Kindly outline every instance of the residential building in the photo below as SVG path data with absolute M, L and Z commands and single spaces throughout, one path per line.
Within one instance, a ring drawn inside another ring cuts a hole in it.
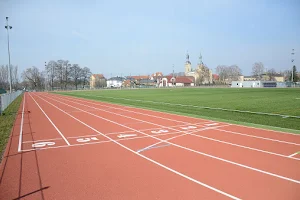
M 164 76 L 159 83 L 159 87 L 172 87 L 179 86 L 177 87 L 190 86 L 194 86 L 195 84 L 195 80 L 193 76 L 180 76 L 176 77 L 170 76 Z
M 90 89 L 93 89 L 98 88 L 102 86 L 103 88 L 105 85 L 106 80 L 105 77 L 102 75 L 104 74 L 92 74 L 90 78 Z
M 106 83 L 108 88 L 118 88 L 122 87 L 123 83 L 125 80 L 125 78 L 124 77 L 120 77 L 116 76 L 118 77 L 113 77 L 107 80 Z

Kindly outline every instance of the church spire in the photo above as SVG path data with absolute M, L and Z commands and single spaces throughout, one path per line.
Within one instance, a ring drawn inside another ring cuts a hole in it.
M 186 56 L 186 61 L 187 63 L 190 62 L 189 59 L 189 55 L 188 50 Z
M 200 52 L 199 61 L 199 65 L 203 64 L 202 60 L 202 56 Z

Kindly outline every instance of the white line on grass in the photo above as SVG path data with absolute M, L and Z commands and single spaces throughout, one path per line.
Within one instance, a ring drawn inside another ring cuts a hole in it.
M 25 96 L 26 96 L 24 92 L 23 106 L 22 110 L 22 114 L 21 123 L 19 137 L 18 152 L 21 152 L 22 150 L 22 138 L 23 126 L 24 114 L 25 100 Z
M 170 141 L 166 141 L 164 142 L 167 143 L 182 149 L 189 151 L 208 157 L 221 161 L 228 163 L 244 168 L 248 169 L 265 174 L 275 177 L 285 180 L 290 181 L 295 183 L 300 184 L 300 181 L 296 180 L 283 176 L 269 172 L 252 167 L 242 164 L 238 163 L 228 160 L 215 156 L 198 151 L 182 146 L 178 145 L 174 143 L 168 142 Z M 150 136 L 150 137 L 160 141 L 164 141 L 164 140 L 161 139 L 142 132 L 127 126 L 121 124 L 111 120 L 104 118 L 92 113 L 88 112 L 76 107 L 70 105 L 52 98 L 48 97 L 46 97 L 61 104 L 63 104 L 76 109 L 81 110 L 87 113 L 100 119 L 102 119 L 113 123 L 118 125 L 135 131 L 141 133 L 141 134 Z M 52 105 L 50 102 L 40 97 L 38 98 L 40 98 Z M 160 126 L 162 125 L 158 125 L 156 126 Z M 181 132 L 185 133 L 184 131 Z M 127 117 L 125 116 L 124 116 L 122 117 Z
M 234 109 L 218 108 L 211 107 L 205 106 L 201 106 L 189 105 L 173 103 L 163 102 L 144 100 L 133 99 L 121 98 L 112 97 L 95 95 L 94 97 L 108 98 L 112 99 L 116 99 L 129 101 L 133 101 L 150 103 L 167 105 L 176 106 L 186 107 L 190 107 L 202 109 L 217 110 L 233 112 L 246 113 L 262 115 L 275 116 L 283 117 L 287 118 L 295 118 L 300 119 L 300 116 L 285 115 L 281 114 L 271 113 L 260 112 L 248 111 Z M 82 95 L 85 96 L 92 96 L 90 95 Z
M 56 108 L 74 119 L 84 125 L 88 127 L 94 131 L 105 137 L 116 144 L 133 153 L 159 166 L 163 167 L 163 168 L 176 174 L 193 182 L 203 186 L 216 192 L 226 196 L 233 199 L 239 200 L 239 198 L 227 193 L 220 190 L 204 183 L 190 177 L 173 169 L 166 166 L 141 154 L 138 153 L 126 146 L 120 143 L 105 135 L 99 131 L 85 123 L 78 119 L 72 115 L 68 113 L 51 103 L 44 99 L 40 97 L 39 98 L 43 99 L 43 100 Z M 85 112 L 89 113 L 86 111 L 85 111 Z
M 82 99 L 84 100 L 79 100 L 83 98 L 77 97 L 63 96 L 64 97 L 70 99 L 77 99 L 75 100 L 80 101 L 88 103 L 95 105 L 103 106 L 108 108 L 122 110 L 129 112 L 135 113 L 147 116 L 154 117 L 162 119 L 169 120 L 175 122 L 185 123 L 189 123 L 190 122 L 185 122 L 180 120 L 176 120 L 168 118 L 162 117 L 155 115 L 148 114 L 134 111 L 130 110 L 126 110 L 121 108 L 115 107 L 111 107 L 106 105 L 102 105 L 98 102 L 100 101 L 96 101 L 89 99 L 84 98 Z M 181 117 L 189 118 L 190 119 L 192 117 L 189 117 L 181 115 L 173 114 L 157 111 L 147 110 L 142 108 L 130 107 L 130 108 L 143 110 L 155 112 L 164 114 L 173 115 Z M 205 120 L 205 123 L 210 122 L 214 122 L 214 121 L 206 119 Z M 197 118 L 195 119 L 204 120 L 204 119 L 203 119 Z M 93 96 L 91 95 L 83 95 L 86 96 Z M 106 102 L 105 102 L 105 104 L 111 104 Z M 91 101 L 93 101 L 93 102 L 88 102 Z M 126 107 L 124 106 L 123 106 L 121 107 Z M 88 99 L 89 101 L 87 101 Z
M 92 104 L 94 105 L 98 105 L 114 109 L 124 110 L 125 111 L 143 115 L 145 115 L 145 114 L 138 112 L 124 109 L 115 107 L 105 106 L 100 104 L 99 101 L 95 101 L 90 99 L 86 99 L 78 97 L 76 97 L 62 96 L 66 98 L 66 99 L 70 99 L 79 101 Z M 249 128 L 251 128 L 261 130 L 265 130 L 277 133 L 289 134 L 290 135 L 299 136 L 300 138 L 300 134 L 290 133 L 288 132 L 278 131 L 262 128 L 251 127 L 238 124 L 234 124 L 228 123 L 226 122 L 228 124 Z M 187 116 L 175 114 L 174 113 L 170 114 L 171 113 L 165 113 L 160 111 L 156 111 L 148 110 L 141 108 L 126 106 L 123 105 L 122 107 L 128 108 L 132 108 L 149 111 L 172 115 L 188 118 L 193 118 Z M 282 128 L 282 129 L 294 131 L 295 129 Z M 158 116 L 154 115 L 146 114 L 149 116 L 156 117 Z M 169 118 L 159 117 L 160 118 L 168 120 L 170 120 Z M 204 119 L 206 120 L 211 122 L 215 122 L 215 121 Z M 176 121 L 185 123 L 186 122 L 176 120 Z M 83 95 L 86 96 L 94 96 L 92 95 Z M 95 103 L 93 103 L 89 101 L 97 102 Z M 263 125 L 259 124 L 259 125 L 264 126 L 266 125 Z M 107 104 L 111 104 L 106 102 L 105 102 Z M 171 119 L 171 121 L 175 121 L 173 120 Z M 254 124 L 252 125 L 256 125 L 258 124 Z M 204 120 L 200 118 L 199 118 L 199 119 Z M 226 123 L 225 122 L 221 122 L 224 123 Z M 63 95 L 58 95 L 61 96 Z M 84 100 L 79 100 L 82 99 Z M 252 123 L 247 123 L 250 124 Z M 197 117 L 196 119 L 198 119 Z
M 36 104 L 46 117 L 53 126 L 61 136 L 68 145 L 70 145 L 70 144 L 63 134 L 61 132 L 52 121 L 40 106 L 31 95 L 30 96 Z
M 130 117 L 125 115 L 120 114 L 108 111 L 107 110 L 95 107 L 80 103 L 77 102 L 73 100 L 73 101 L 58 97 L 55 98 L 66 100 L 64 101 L 66 101 L 81 105 L 87 107 L 106 112 L 108 112 L 108 113 L 120 116 L 131 119 L 144 122 L 150 124 L 163 127 L 163 128 L 167 128 L 161 125 L 146 121 L 135 118 Z M 290 142 L 279 140 L 268 138 L 252 135 L 245 134 L 232 131 L 229 131 L 221 129 L 216 129 L 218 130 L 234 134 L 241 135 L 249 137 L 257 138 L 271 141 L 276 142 L 284 143 L 294 145 L 300 145 L 300 144 Z M 174 130 L 176 129 L 170 128 L 168 129 L 172 129 Z M 48 98 L 50 98 L 49 96 Z M 107 107 L 109 107 L 108 105 Z

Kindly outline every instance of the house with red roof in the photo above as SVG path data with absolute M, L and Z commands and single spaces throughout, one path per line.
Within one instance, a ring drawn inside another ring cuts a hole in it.
M 159 87 L 172 87 L 176 86 L 179 87 L 190 86 L 194 86 L 195 84 L 195 78 L 192 76 L 179 76 L 175 77 L 171 76 L 165 76 L 160 80 Z

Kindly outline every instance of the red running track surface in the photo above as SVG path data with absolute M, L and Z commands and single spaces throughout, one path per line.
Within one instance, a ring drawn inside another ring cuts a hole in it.
M 10 139 L 0 166 L 0 199 L 136 199 L 268 199 L 300 199 L 300 154 L 300 135 L 254 128 L 154 111 L 77 98 L 45 93 L 25 93 Z

